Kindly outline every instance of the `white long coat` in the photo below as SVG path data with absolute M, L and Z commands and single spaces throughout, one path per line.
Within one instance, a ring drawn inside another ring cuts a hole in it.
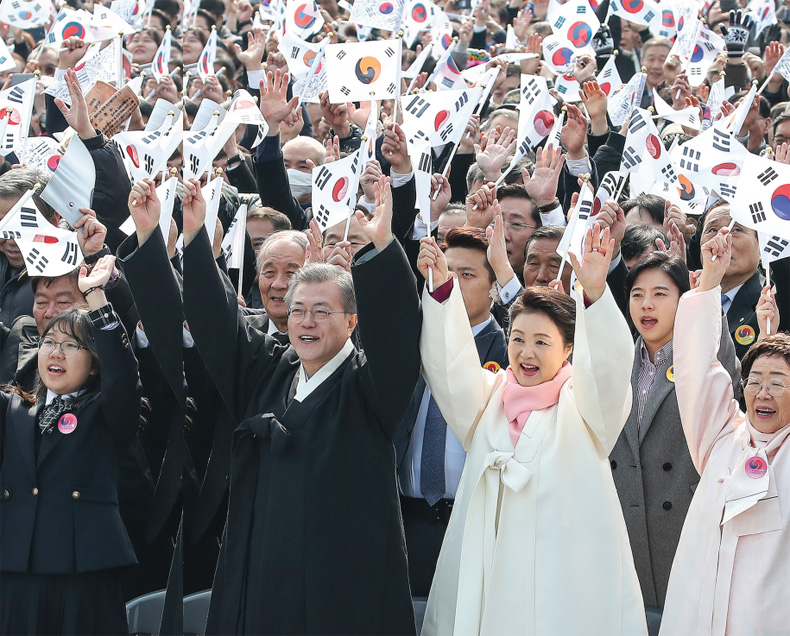
M 660 634 L 664 636 L 790 635 L 790 441 L 790 426 L 783 427 L 762 449 L 753 442 L 752 430 L 733 395 L 731 377 L 716 359 L 721 329 L 721 289 L 717 288 L 706 292 L 688 292 L 680 301 L 675 321 L 674 354 L 676 391 L 682 423 L 692 459 L 701 477 L 683 527 L 670 575 Z M 750 477 L 745 463 L 757 456 L 769 465 L 761 478 Z
M 578 304 L 572 377 L 562 388 L 558 405 L 531 414 L 514 450 L 501 398 L 507 375 L 481 369 L 457 280 L 448 301 L 441 305 L 425 292 L 421 352 L 424 375 L 444 417 L 468 454 L 428 601 L 422 635 L 606 635 L 646 635 L 644 608 L 627 533 L 607 458 L 623 427 L 631 407 L 630 376 L 635 352 L 627 326 L 609 290 L 587 310 Z

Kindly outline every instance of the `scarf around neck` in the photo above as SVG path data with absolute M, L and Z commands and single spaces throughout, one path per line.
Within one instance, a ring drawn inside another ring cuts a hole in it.
M 566 360 L 553 379 L 542 383 L 536 386 L 520 386 L 511 368 L 507 369 L 507 383 L 503 390 L 502 397 L 505 414 L 509 423 L 509 431 L 514 447 L 517 443 L 523 429 L 532 411 L 541 410 L 557 404 L 562 386 L 570 379 L 572 371 L 572 365 Z

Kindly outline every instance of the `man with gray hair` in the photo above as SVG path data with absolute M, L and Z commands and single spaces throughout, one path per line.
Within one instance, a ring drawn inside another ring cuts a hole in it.
M 371 221 L 356 213 L 370 244 L 354 255 L 350 274 L 328 265 L 307 265 L 292 276 L 287 293 L 289 347 L 244 323 L 233 287 L 216 266 L 204 227 L 206 205 L 194 180 L 185 182 L 184 213 L 184 312 L 198 350 L 226 406 L 240 424 L 234 433 L 228 514 L 212 594 L 207 629 L 208 634 L 415 634 L 415 629 L 395 474 L 394 433 L 407 407 L 419 373 L 419 339 L 421 316 L 414 277 L 402 248 L 392 235 L 392 198 L 388 177 L 382 177 L 376 188 L 376 210 Z M 137 229 L 137 249 L 125 259 L 170 267 L 158 227 L 159 211 L 152 188 L 134 188 L 131 210 Z M 359 317 L 363 353 L 355 348 L 350 338 Z

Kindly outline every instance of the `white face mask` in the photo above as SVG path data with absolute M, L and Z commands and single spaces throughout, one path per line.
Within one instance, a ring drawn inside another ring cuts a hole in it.
M 299 198 L 312 192 L 312 174 L 293 169 L 288 169 L 287 172 L 291 191 L 294 197 Z

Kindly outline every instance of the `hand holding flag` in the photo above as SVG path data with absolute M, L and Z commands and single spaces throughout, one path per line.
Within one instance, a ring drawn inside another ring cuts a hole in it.
M 375 196 L 375 206 L 373 219 L 369 221 L 359 209 L 355 212 L 357 219 L 361 225 L 365 234 L 380 254 L 394 239 L 391 229 L 393 208 L 392 207 L 392 194 L 390 184 L 390 177 L 382 176 L 374 188 Z
M 161 210 L 161 205 L 156 192 L 154 181 L 151 177 L 136 181 L 131 190 L 128 201 L 129 211 L 134 221 L 137 232 L 138 245 L 143 245 L 148 239 L 158 226 Z

